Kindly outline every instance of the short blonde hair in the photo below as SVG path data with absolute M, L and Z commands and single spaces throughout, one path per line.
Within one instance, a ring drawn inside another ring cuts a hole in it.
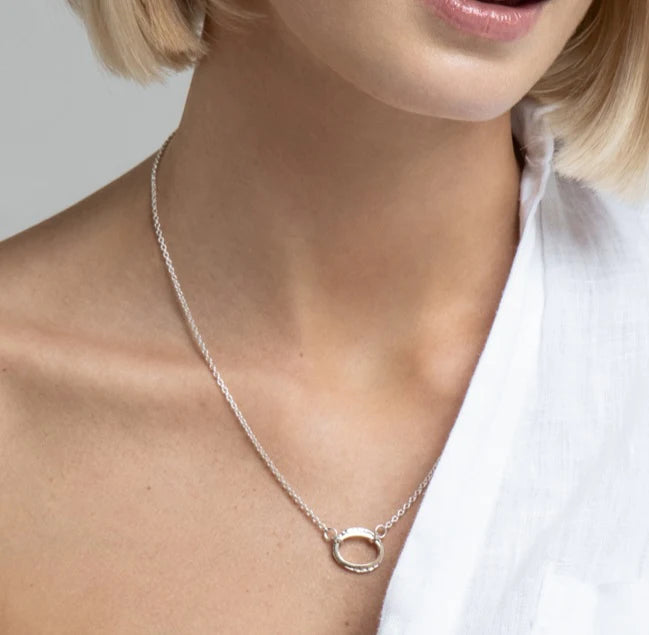
M 554 162 L 558 174 L 613 192 L 628 200 L 638 201 L 649 193 L 649 0 L 594 0 L 584 18 L 555 61 L 528 94 L 548 107 L 545 117 L 557 141 Z M 144 83 L 161 78 L 164 72 L 181 70 L 191 66 L 207 53 L 208 44 L 201 36 L 200 23 L 206 13 L 218 27 L 240 29 L 262 15 L 245 6 L 246 0 L 68 0 L 86 24 L 93 47 L 104 64 L 115 73 Z

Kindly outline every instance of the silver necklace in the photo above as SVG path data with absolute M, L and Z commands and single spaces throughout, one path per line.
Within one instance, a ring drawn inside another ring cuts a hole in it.
M 191 333 L 212 375 L 243 430 L 264 463 L 289 497 L 320 531 L 325 542 L 332 544 L 332 556 L 336 563 L 347 570 L 356 573 L 368 573 L 378 568 L 383 560 L 384 552 L 383 540 L 389 531 L 410 508 L 423 492 L 431 480 L 439 459 L 435 461 L 434 465 L 402 506 L 386 521 L 377 525 L 374 530 L 361 527 L 351 527 L 340 532 L 332 526 L 324 522 L 302 498 L 289 483 L 270 457 L 257 438 L 236 403 L 216 367 L 193 317 L 177 276 L 163 234 L 157 208 L 157 174 L 159 163 L 175 131 L 165 141 L 156 154 L 151 171 L 151 201 L 153 225 L 162 256 L 178 300 Z M 375 547 L 375 559 L 359 564 L 348 560 L 341 554 L 341 546 L 345 541 L 354 538 L 363 539 Z

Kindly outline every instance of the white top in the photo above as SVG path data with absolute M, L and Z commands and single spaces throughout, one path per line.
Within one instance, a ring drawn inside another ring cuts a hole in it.
M 523 635 L 649 635 L 649 205 L 627 206 L 614 197 L 559 177 L 553 169 L 554 140 L 543 118 L 543 107 L 526 96 L 512 111 L 512 130 L 527 154 L 521 181 L 520 240 L 493 325 L 435 473 L 424 496 L 387 590 L 378 635 Z

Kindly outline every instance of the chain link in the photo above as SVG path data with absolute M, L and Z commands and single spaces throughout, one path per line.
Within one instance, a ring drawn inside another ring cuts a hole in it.
M 168 145 L 175 134 L 175 130 L 168 137 L 158 151 L 154 159 L 151 172 L 151 202 L 153 226 L 159 247 L 173 287 L 192 335 L 212 375 L 243 430 L 258 454 L 282 488 L 294 503 L 322 533 L 324 540 L 328 542 L 336 538 L 338 531 L 325 523 L 294 489 L 277 467 L 254 433 L 235 401 L 216 367 L 192 314 L 180 284 L 164 237 L 158 212 L 157 199 L 157 174 L 160 161 Z M 405 503 L 385 522 L 378 525 L 374 531 L 378 538 L 383 538 L 389 530 L 410 508 L 423 492 L 431 480 L 440 457 L 438 457 L 433 466 Z

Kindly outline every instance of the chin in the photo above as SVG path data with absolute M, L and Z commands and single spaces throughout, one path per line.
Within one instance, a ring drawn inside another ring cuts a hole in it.
M 433 59 L 428 64 L 393 66 L 386 68 L 375 64 L 373 73 L 366 69 L 344 70 L 338 72 L 358 90 L 386 105 L 405 112 L 427 116 L 462 121 L 487 121 L 498 117 L 513 107 L 532 87 L 517 81 L 514 86 L 511 79 L 513 73 L 499 71 L 486 65 L 465 64 L 464 68 L 456 61 L 446 65 L 438 59 Z
M 497 118 L 510 109 L 523 97 L 525 93 L 501 95 L 495 87 L 492 91 L 489 87 L 478 90 L 462 90 L 460 86 L 442 86 L 433 84 L 397 90 L 382 90 L 368 91 L 374 98 L 391 107 L 407 112 L 420 115 L 458 121 L 487 121 Z M 472 84 L 462 84 L 468 86 Z
M 327 45 L 319 46 L 316 37 L 311 42 L 311 54 L 322 65 L 364 94 L 387 106 L 409 113 L 454 120 L 483 121 L 494 119 L 510 109 L 527 93 L 542 69 L 527 69 L 525 60 L 508 57 L 476 55 L 474 51 L 448 50 L 434 42 L 413 38 L 406 47 L 402 42 L 386 41 L 383 48 L 377 50 L 375 41 L 367 46 L 338 46 L 334 48 Z

